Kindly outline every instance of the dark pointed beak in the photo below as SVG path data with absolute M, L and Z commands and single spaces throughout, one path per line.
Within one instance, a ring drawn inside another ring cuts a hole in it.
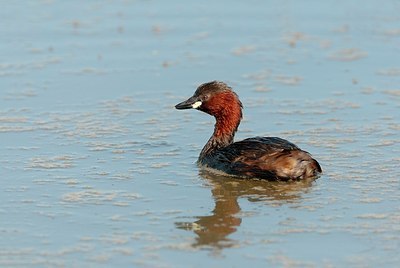
M 197 97 L 194 96 L 192 97 L 187 100 L 177 104 L 176 106 L 175 104 L 175 108 L 178 109 L 189 109 L 193 108 L 192 105 L 197 101 Z

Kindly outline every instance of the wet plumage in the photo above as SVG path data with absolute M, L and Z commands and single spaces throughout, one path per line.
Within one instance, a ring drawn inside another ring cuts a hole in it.
M 279 180 L 302 179 L 317 177 L 322 171 L 319 164 L 309 153 L 302 150 L 294 144 L 286 140 L 275 137 L 258 137 L 250 138 L 237 142 L 233 142 L 234 136 L 240 123 L 242 116 L 242 105 L 237 95 L 229 86 L 222 82 L 214 81 L 200 85 L 193 96 L 187 100 L 176 105 L 176 109 L 185 109 L 194 108 L 207 113 L 215 117 L 216 122 L 213 134 L 202 150 L 198 160 L 199 165 L 218 170 L 230 175 L 246 178 L 257 178 L 271 180 Z

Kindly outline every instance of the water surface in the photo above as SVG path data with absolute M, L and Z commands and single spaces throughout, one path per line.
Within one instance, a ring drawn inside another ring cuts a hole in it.
M 179 267 L 242 267 L 247 265 L 285 267 L 396 267 L 400 262 L 399 132 L 400 128 L 400 5 L 395 1 L 378 2 L 294 1 L 250 1 L 234 4 L 228 1 L 192 3 L 177 1 L 101 1 L 97 2 L 65 1 L 14 1 L 2 5 L 0 31 L 3 38 L 0 51 L 0 168 L 1 176 L 0 215 L 1 219 L 0 266 Z M 195 164 L 198 154 L 212 132 L 213 118 L 196 111 L 176 111 L 173 106 L 191 95 L 198 84 L 215 79 L 226 81 L 238 92 L 246 110 L 236 139 L 259 135 L 279 136 L 291 140 L 314 155 L 324 170 L 324 175 L 316 181 L 286 183 L 236 180 L 200 171 Z

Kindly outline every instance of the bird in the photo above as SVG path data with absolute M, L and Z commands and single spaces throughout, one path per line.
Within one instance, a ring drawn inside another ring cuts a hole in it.
M 258 179 L 288 181 L 291 180 L 300 180 L 319 177 L 322 172 L 320 164 L 307 152 L 301 149 L 293 143 L 278 137 L 262 137 L 258 136 L 234 142 L 234 137 L 242 118 L 242 112 L 243 106 L 238 96 L 229 85 L 220 81 L 211 81 L 200 85 L 191 97 L 186 100 L 175 105 L 175 109 L 195 109 L 206 113 L 214 117 L 216 121 L 213 134 L 200 152 L 197 162 L 200 167 L 206 168 L 230 176 L 238 177 L 246 179 Z

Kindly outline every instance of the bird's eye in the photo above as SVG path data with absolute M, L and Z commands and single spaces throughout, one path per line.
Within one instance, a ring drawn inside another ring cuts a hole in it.
M 209 94 L 207 94 L 203 96 L 203 101 L 207 101 L 209 98 L 210 97 Z

